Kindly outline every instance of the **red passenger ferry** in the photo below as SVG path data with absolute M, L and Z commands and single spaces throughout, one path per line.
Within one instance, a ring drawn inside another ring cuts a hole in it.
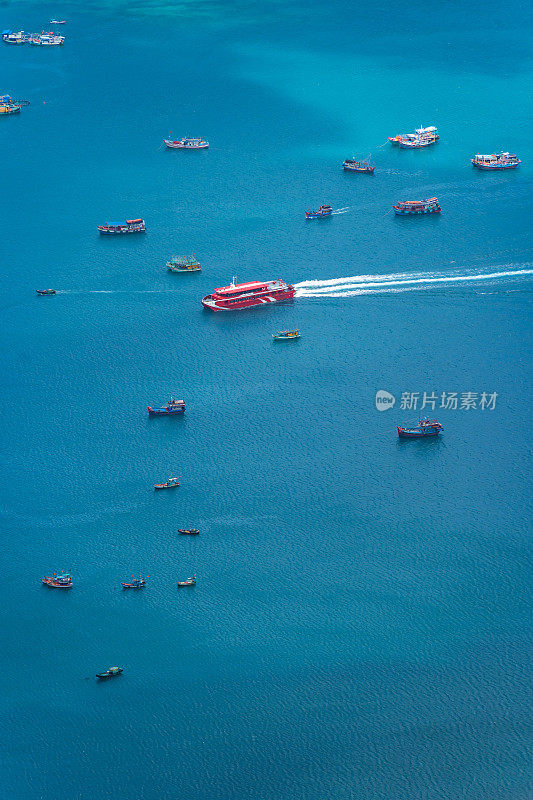
M 258 281 L 239 284 L 235 284 L 235 278 L 233 278 L 232 285 L 215 289 L 213 293 L 203 298 L 202 303 L 205 308 L 215 311 L 222 310 L 235 310 L 293 299 L 295 292 L 294 285 L 286 283 L 280 279 L 263 282 Z

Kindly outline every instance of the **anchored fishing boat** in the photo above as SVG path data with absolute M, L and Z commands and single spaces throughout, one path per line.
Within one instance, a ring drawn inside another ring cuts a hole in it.
M 176 400 L 172 396 L 165 406 L 155 409 L 151 406 L 148 406 L 148 410 L 149 416 L 156 416 L 171 415 L 185 412 L 185 401 L 182 399 Z
M 54 574 L 53 576 L 46 576 L 41 579 L 42 583 L 53 588 L 67 589 L 73 587 L 72 578 L 69 573 L 65 573 L 58 575 Z
M 518 155 L 503 151 L 498 154 L 488 154 L 483 155 L 479 154 L 471 159 L 471 164 L 481 170 L 504 170 L 517 168 L 522 161 L 516 156 Z
M 201 267 L 194 254 L 190 256 L 172 256 L 171 260 L 166 263 L 167 268 L 169 271 L 183 273 L 192 272 L 201 270 Z
M 199 535 L 199 529 L 178 529 L 178 533 L 182 535 Z
M 440 137 L 436 126 L 421 127 L 417 129 L 411 134 L 399 134 L 393 137 L 388 137 L 390 142 L 404 148 L 415 147 L 424 147 L 435 143 Z
M 51 21 L 50 19 L 50 24 L 61 25 L 66 24 L 66 20 L 62 20 L 52 19 Z
M 281 331 L 276 333 L 272 335 L 274 340 L 275 341 L 285 341 L 300 338 L 301 334 L 300 334 L 299 330 L 288 330 L 286 331 Z
M 115 666 L 109 668 L 105 671 L 101 673 L 96 673 L 96 677 L 101 680 L 117 676 L 123 672 L 123 668 L 117 667 L 119 666 Z
M 144 219 L 138 219 L 128 220 L 124 223 L 107 223 L 103 225 L 96 226 L 99 233 L 105 235 L 115 235 L 137 233 L 146 231 Z
M 398 436 L 401 438 L 421 438 L 425 437 L 436 436 L 443 430 L 443 426 L 436 420 L 431 420 L 427 418 L 420 419 L 418 425 L 411 428 L 397 426 Z
M 413 201 L 401 201 L 392 207 L 396 215 L 409 215 L 439 213 L 441 213 L 441 208 L 438 202 L 437 198 L 429 198 L 429 199 Z
M 354 157 L 350 159 L 346 159 L 343 163 L 343 168 L 345 171 L 349 171 L 362 173 L 373 174 L 376 167 L 370 165 L 369 160 L 356 160 Z
M 203 298 L 202 303 L 205 308 L 213 311 L 224 310 L 231 311 L 288 300 L 294 298 L 295 288 L 292 284 L 287 284 L 282 279 L 263 282 L 254 282 L 235 284 L 235 276 L 229 286 L 214 289 L 213 293 Z
M 125 589 L 138 589 L 146 587 L 146 580 L 141 576 L 136 578 L 132 576 L 132 582 L 122 582 L 121 586 Z
M 184 581 L 178 581 L 177 584 L 178 587 L 193 586 L 196 584 L 196 575 L 193 575 L 193 576 Z
M 43 290 L 36 289 L 36 293 L 39 295 L 55 295 L 57 290 L 53 289 L 41 289 Z
M 30 44 L 33 46 L 60 46 L 64 44 L 65 38 L 66 37 L 58 35 L 51 32 L 43 32 L 39 35 L 34 35 L 30 40 Z
M 331 216 L 333 212 L 332 206 L 328 204 L 324 204 L 316 211 L 305 211 L 306 219 L 314 219 L 326 217 Z
M 164 139 L 164 143 L 167 148 L 174 149 L 205 149 L 209 147 L 209 142 L 200 138 L 193 138 L 185 137 L 181 139 L 172 140 L 169 133 L 169 139 Z
M 30 40 L 32 34 L 28 34 L 23 31 L 15 32 L 9 29 L 5 29 L 2 33 L 2 40 L 7 44 L 16 45 L 20 45 L 24 44 Z
M 22 104 L 21 102 L 15 101 L 8 94 L 0 96 L 0 114 L 5 114 L 7 115 L 20 113 Z
M 154 490 L 160 490 L 174 488 L 178 487 L 180 485 L 177 477 L 170 476 L 168 480 L 164 483 L 154 484 Z

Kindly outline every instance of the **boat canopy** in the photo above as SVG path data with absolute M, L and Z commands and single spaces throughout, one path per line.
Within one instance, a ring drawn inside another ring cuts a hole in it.
M 133 224 L 139 224 L 143 223 L 143 220 L 141 219 L 134 219 L 132 220 L 126 220 L 126 222 L 128 225 Z

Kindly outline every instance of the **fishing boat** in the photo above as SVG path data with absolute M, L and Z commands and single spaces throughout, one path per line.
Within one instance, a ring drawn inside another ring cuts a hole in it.
M 105 671 L 101 673 L 96 673 L 96 677 L 101 680 L 117 676 L 123 672 L 123 668 L 117 667 L 119 666 L 115 666 L 109 668 Z
M 227 311 L 236 310 L 289 300 L 293 298 L 295 293 L 294 285 L 285 283 L 282 279 L 263 282 L 251 282 L 239 284 L 235 284 L 235 276 L 231 284 L 225 287 L 216 288 L 213 293 L 203 298 L 202 303 L 205 308 L 214 311 L 222 310 Z
M 407 134 L 407 135 L 398 139 L 398 144 L 400 148 L 409 149 L 418 149 L 427 147 L 433 144 L 437 141 L 438 137 L 428 135 L 426 136 L 422 136 L 415 134 Z
M 181 139 L 172 140 L 169 133 L 169 139 L 164 139 L 164 143 L 167 148 L 174 149 L 205 149 L 209 147 L 209 142 L 200 138 L 193 138 L 185 137 Z
M 184 581 L 178 581 L 177 584 L 178 587 L 193 586 L 196 584 L 196 575 L 193 575 L 193 576 Z
M 53 289 L 41 289 L 43 290 L 36 289 L 36 293 L 39 295 L 55 295 L 57 290 Z
M 276 333 L 272 335 L 274 341 L 285 341 L 300 338 L 301 334 L 300 334 L 299 330 L 289 330 L 285 331 L 281 331 Z
M 165 406 L 158 408 L 153 408 L 152 406 L 148 406 L 148 410 L 149 416 L 156 416 L 171 415 L 185 412 L 185 401 L 182 399 L 176 400 L 172 396 Z
M 477 168 L 481 170 L 504 170 L 517 168 L 522 161 L 516 156 L 518 155 L 503 151 L 498 154 L 479 154 L 471 159 L 471 163 Z
M 114 235 L 138 233 L 146 231 L 145 221 L 140 218 L 139 219 L 127 220 L 123 223 L 107 223 L 104 225 L 97 226 L 99 233 L 103 235 Z
M 331 216 L 333 212 L 332 206 L 328 204 L 324 204 L 316 211 L 305 211 L 306 219 L 314 219 L 326 217 Z
M 53 588 L 69 589 L 73 586 L 71 574 L 65 573 L 58 575 L 54 574 L 53 576 L 46 576 L 41 579 L 42 583 Z
M 409 147 L 410 145 L 404 143 L 406 142 L 422 140 L 427 140 L 426 144 L 419 146 L 426 146 L 435 142 L 440 138 L 437 127 L 433 126 L 424 127 L 420 126 L 413 134 L 399 134 L 393 137 L 388 137 L 388 140 L 393 144 L 397 144 L 404 147 Z
M 2 39 L 6 44 L 17 45 L 21 45 L 26 43 L 30 39 L 30 35 L 25 33 L 24 31 L 14 32 L 9 29 L 5 29 L 2 33 Z
M 190 256 L 172 256 L 171 260 L 166 263 L 167 269 L 172 272 L 185 273 L 189 272 L 200 271 L 201 267 L 194 254 Z
M 51 21 L 50 19 L 50 24 L 59 25 L 61 25 L 66 24 L 66 20 L 62 20 L 52 19 Z
M 52 32 L 42 32 L 41 34 L 32 36 L 29 43 L 33 46 L 60 46 L 64 44 L 65 38 L 64 36 L 57 35 Z
M 439 213 L 441 213 L 441 208 L 438 202 L 437 198 L 428 198 L 430 199 L 411 201 L 401 201 L 392 207 L 396 215 L 409 215 Z
M 0 96 L 0 114 L 5 114 L 7 115 L 20 113 L 22 104 L 21 102 L 15 101 L 8 94 Z
M 443 426 L 436 420 L 431 420 L 427 418 L 420 419 L 418 425 L 411 428 L 397 426 L 398 436 L 401 438 L 420 438 L 436 436 L 443 430 Z
M 356 160 L 354 157 L 350 159 L 346 159 L 343 163 L 343 168 L 345 171 L 349 171 L 362 173 L 373 174 L 376 167 L 370 165 L 369 160 Z
M 420 126 L 422 127 L 415 129 L 415 134 L 420 137 L 426 137 L 434 139 L 436 142 L 440 137 L 438 132 L 438 128 L 435 126 L 430 126 L 424 127 Z
M 180 485 L 177 477 L 170 476 L 168 480 L 164 483 L 154 484 L 154 490 L 160 490 L 174 488 L 178 487 Z
M 199 529 L 178 529 L 178 533 L 182 535 L 199 535 Z
M 132 582 L 122 582 L 121 586 L 125 589 L 138 589 L 146 587 L 146 580 L 141 576 L 136 578 L 132 576 Z

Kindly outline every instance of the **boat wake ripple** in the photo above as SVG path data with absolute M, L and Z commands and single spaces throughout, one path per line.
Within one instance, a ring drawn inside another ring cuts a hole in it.
M 325 280 L 308 280 L 295 284 L 296 291 L 295 296 L 305 298 L 328 297 L 347 297 L 372 293 L 387 293 L 449 287 L 478 282 L 496 283 L 533 275 L 532 263 L 517 265 L 502 265 L 494 268 L 493 272 L 469 271 L 437 272 L 431 273 L 423 272 L 401 273 L 382 275 L 363 275 Z M 512 266 L 520 266 L 520 269 L 504 269 Z

